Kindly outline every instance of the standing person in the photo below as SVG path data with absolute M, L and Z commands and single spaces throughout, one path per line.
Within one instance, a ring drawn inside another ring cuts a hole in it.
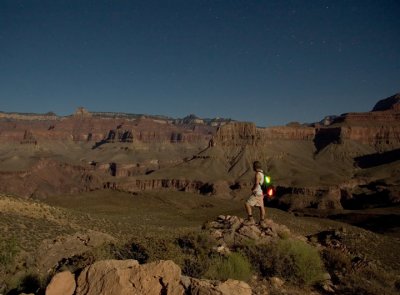
M 261 188 L 261 184 L 263 183 L 264 176 L 260 161 L 255 161 L 253 164 L 253 169 L 255 172 L 254 180 L 254 184 L 252 188 L 252 194 L 248 199 L 245 204 L 246 211 L 248 215 L 247 221 L 251 223 L 254 223 L 254 219 L 252 215 L 252 207 L 259 207 L 260 211 L 260 223 L 264 221 L 265 215 L 265 211 L 263 197 L 263 193 Z

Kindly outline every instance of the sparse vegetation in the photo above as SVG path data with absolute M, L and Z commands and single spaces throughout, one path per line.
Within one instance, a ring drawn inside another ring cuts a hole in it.
M 283 277 L 287 278 L 290 281 L 292 281 L 307 285 L 312 285 L 321 280 L 324 271 L 321 259 L 317 250 L 304 242 L 297 240 L 280 240 L 276 246 L 276 255 L 273 259 L 273 264 L 276 272 Z
M 337 249 L 327 248 L 322 251 L 322 257 L 325 265 L 328 270 L 340 271 L 342 273 L 347 273 L 351 272 L 352 265 L 351 264 L 351 257 L 345 253 Z
M 9 239 L 4 239 L 3 237 L 0 241 L 0 266 L 5 269 L 6 269 L 10 268 L 13 264 L 15 258 L 19 251 L 19 247 L 18 247 L 16 239 L 13 237 Z
M 253 266 L 260 274 L 266 277 L 277 276 L 281 277 L 292 283 L 303 285 L 312 285 L 321 280 L 324 272 L 323 264 L 317 250 L 304 242 L 298 240 L 284 239 L 277 243 L 265 245 L 245 246 L 240 248 L 240 251 L 246 255 L 250 260 Z
M 387 272 L 374 266 L 369 266 L 364 269 L 357 271 L 355 271 L 345 276 L 340 282 L 338 286 L 341 294 L 355 294 L 378 295 L 384 294 L 387 295 L 393 295 L 398 294 L 399 291 L 396 287 L 396 275 Z
M 224 256 L 218 256 L 211 259 L 209 267 L 204 276 L 209 279 L 220 280 L 234 279 L 246 281 L 250 278 L 252 272 L 250 263 L 246 257 L 240 253 L 232 253 L 226 257 Z

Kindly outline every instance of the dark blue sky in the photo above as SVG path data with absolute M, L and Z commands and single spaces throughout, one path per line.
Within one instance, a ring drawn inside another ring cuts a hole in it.
M 400 91 L 400 1 L 299 1 L 266 1 L 238 0 L 123 1 L 0 0 L 0 111 L 41 112 L 53 111 L 61 115 L 71 114 L 79 105 L 93 111 L 113 111 L 155 114 L 180 117 L 193 113 L 201 117 L 228 117 L 239 120 L 252 121 L 261 126 L 281 125 L 291 121 L 310 122 L 320 120 L 326 115 L 355 111 L 369 111 L 378 100 Z

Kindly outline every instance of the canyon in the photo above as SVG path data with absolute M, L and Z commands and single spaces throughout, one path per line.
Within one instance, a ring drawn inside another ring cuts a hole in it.
M 240 122 L 229 119 L 201 119 L 194 115 L 179 119 L 158 116 L 117 113 L 92 113 L 81 107 L 71 116 L 58 116 L 51 112 L 44 114 L 34 114 L 0 113 L 0 191 L 29 198 L 49 198 L 53 195 L 78 193 L 88 191 L 110 189 L 134 193 L 150 190 L 171 190 L 193 192 L 228 199 L 245 199 L 252 184 L 251 162 L 259 159 L 272 177 L 277 190 L 277 196 L 270 205 L 292 210 L 315 208 L 321 210 L 337 210 L 399 204 L 400 168 L 400 93 L 377 102 L 370 112 L 344 114 L 317 123 L 280 126 L 261 128 L 250 122 Z

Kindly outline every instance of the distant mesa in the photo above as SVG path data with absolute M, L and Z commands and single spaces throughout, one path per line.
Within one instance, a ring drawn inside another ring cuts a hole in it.
M 389 110 L 400 111 L 400 93 L 398 93 L 394 95 L 385 99 L 383 99 L 377 102 L 372 111 L 387 111 Z
M 40 121 L 47 120 L 57 120 L 58 118 L 57 114 L 51 111 L 43 114 L 35 113 L 27 113 L 11 112 L 9 113 L 0 111 L 0 119 L 22 120 L 36 120 Z
M 74 116 L 81 117 L 92 117 L 92 114 L 83 107 L 78 107 L 76 111 L 75 112 Z
M 325 116 L 325 118 L 319 122 L 321 124 L 319 125 L 327 126 L 331 125 L 335 120 L 338 116 L 334 115 L 328 115 L 330 116 Z
M 72 115 L 63 116 L 59 116 L 55 113 L 51 111 L 43 114 L 32 113 L 4 112 L 0 111 L 0 119 L 4 119 L 32 121 L 64 120 L 71 117 L 77 119 L 87 118 L 100 119 L 118 119 L 130 121 L 139 121 L 141 120 L 147 122 L 153 121 L 157 123 L 180 125 L 201 125 L 214 127 L 218 127 L 226 124 L 234 120 L 227 118 L 222 118 L 218 117 L 213 119 L 207 118 L 201 118 L 193 114 L 191 114 L 183 118 L 177 118 L 161 115 L 138 114 L 118 112 L 92 112 L 83 107 L 78 107 Z
M 204 124 L 204 121 L 200 118 L 197 116 L 193 114 L 189 114 L 191 115 L 185 117 L 184 119 L 183 117 L 183 123 L 186 124 Z
M 232 119 L 228 118 L 223 118 L 217 117 L 212 119 L 206 118 L 201 118 L 195 115 L 195 114 L 191 114 L 181 119 L 178 119 L 174 120 L 174 123 L 177 124 L 198 125 L 208 125 L 214 127 L 218 127 L 226 124 L 233 121 Z

